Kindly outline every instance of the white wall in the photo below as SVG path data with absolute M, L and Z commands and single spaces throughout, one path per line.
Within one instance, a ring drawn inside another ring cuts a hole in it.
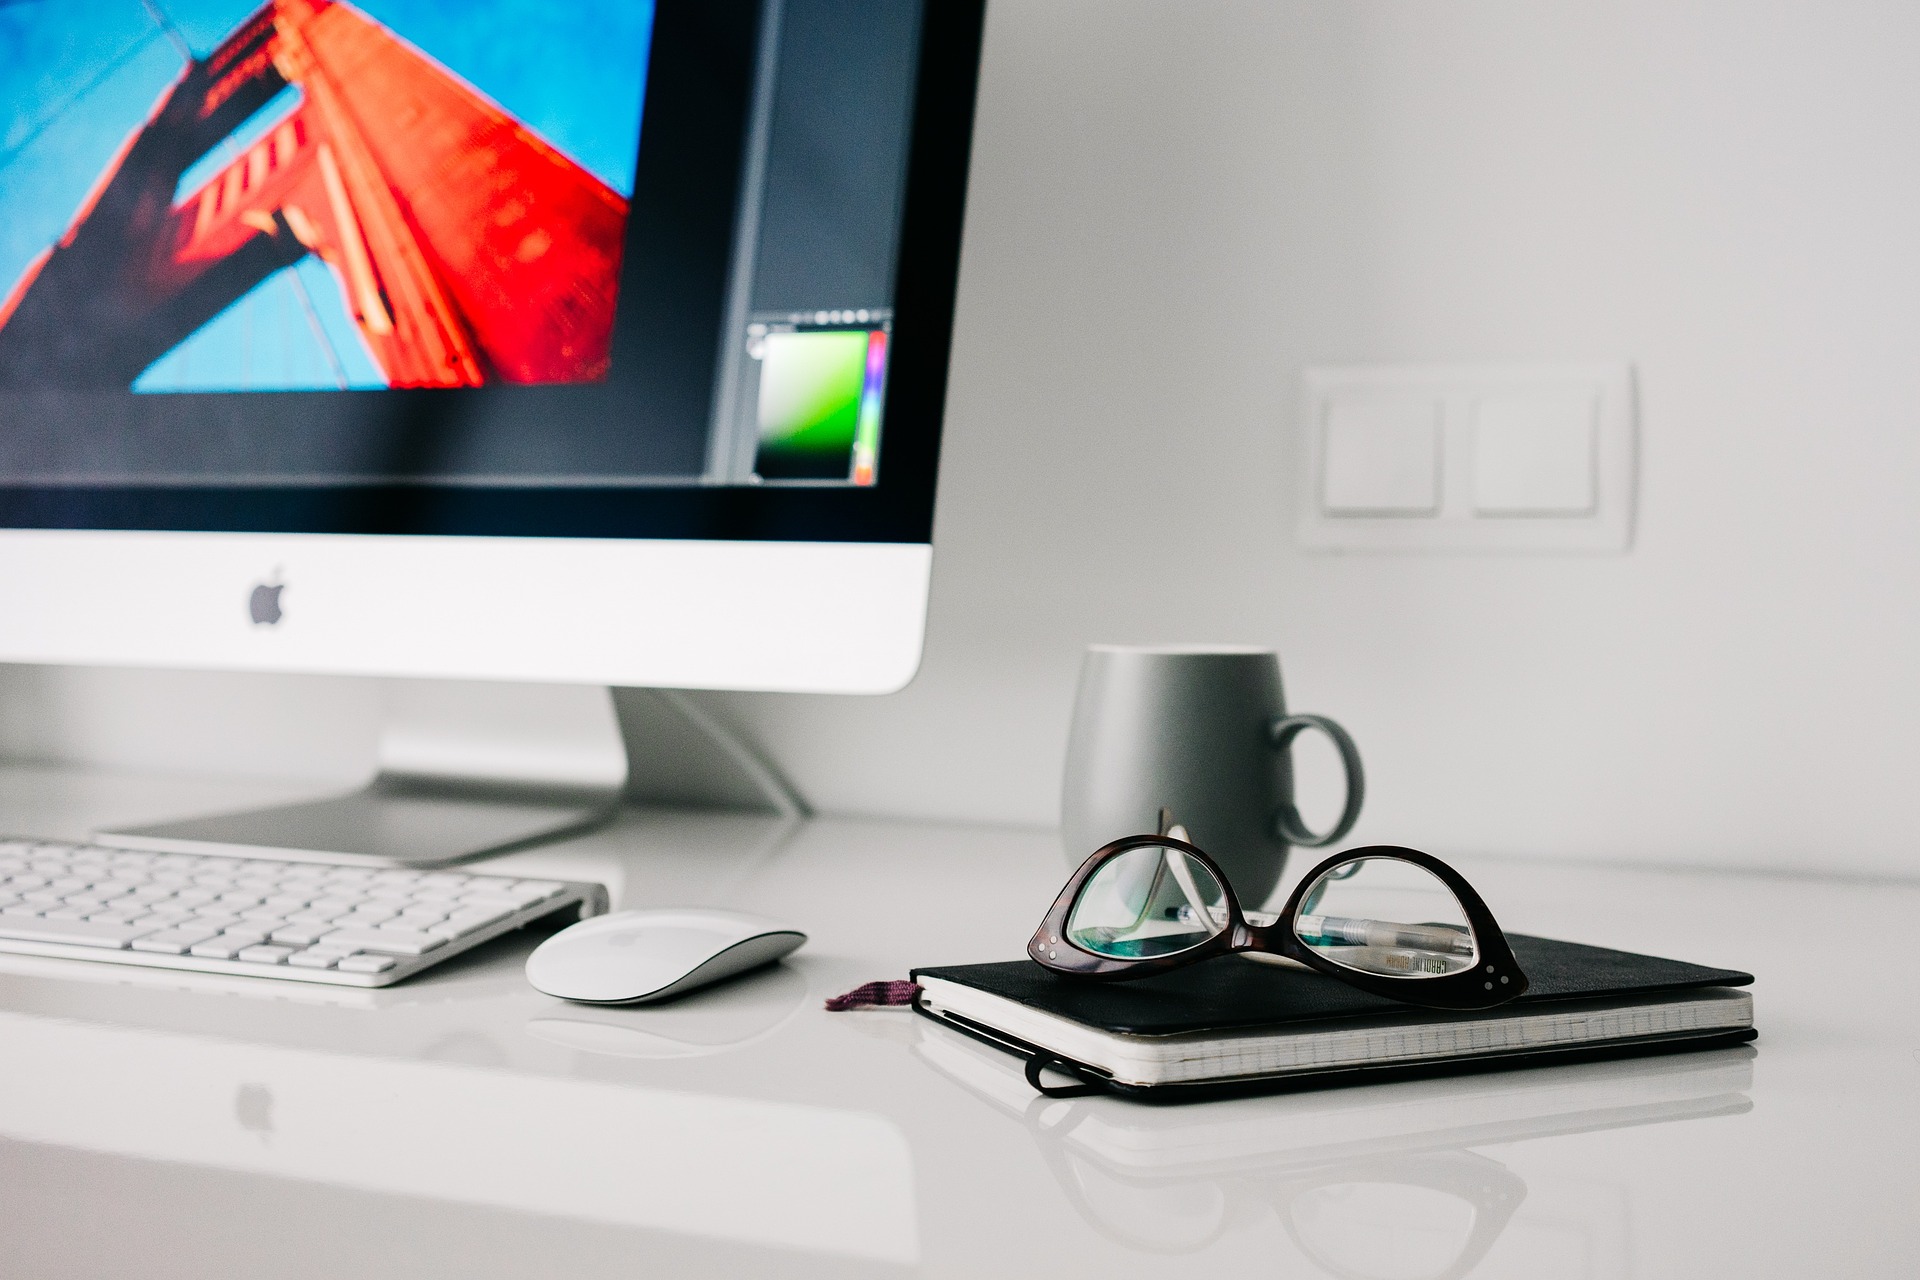
M 888 700 L 729 695 L 710 702 L 761 740 L 821 809 L 1051 823 L 1078 651 L 1089 640 L 1244 640 L 1280 647 L 1294 707 L 1341 717 L 1360 739 L 1373 786 L 1359 836 L 1449 850 L 1920 874 L 1910 779 L 1920 762 L 1920 182 L 1920 8 L 1898 0 L 1393 0 L 996 0 L 991 17 L 941 501 L 927 663 L 914 687 Z M 1642 475 L 1637 542 L 1625 557 L 1311 556 L 1292 545 L 1291 426 L 1306 363 L 1593 358 L 1635 361 L 1642 409 Z M 290 774 L 346 774 L 370 752 L 375 694 L 364 682 L 12 670 L 0 678 L 0 751 L 137 765 Z

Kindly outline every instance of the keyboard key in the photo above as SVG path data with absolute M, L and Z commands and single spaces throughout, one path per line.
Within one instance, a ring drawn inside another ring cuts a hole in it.
M 134 940 L 132 950 L 176 955 L 185 953 L 198 943 L 207 941 L 212 935 L 203 929 L 172 929 L 150 934 Z
M 324 969 L 331 968 L 343 957 L 343 953 L 316 948 L 296 952 L 287 958 L 287 965 L 301 968 Z
M 270 936 L 272 943 L 302 946 L 308 946 L 318 942 L 335 931 L 332 925 L 326 923 L 310 924 L 301 924 L 289 923 L 273 930 Z
M 81 920 L 33 920 L 0 913 L 0 938 L 118 949 L 125 949 L 131 941 L 155 930 L 139 925 L 92 923 Z
M 463 912 L 484 910 L 491 911 L 514 912 L 521 908 L 522 903 L 517 898 L 495 894 L 483 895 L 475 895 L 462 897 L 455 909 Z
M 256 945 L 241 950 L 237 956 L 239 960 L 252 963 L 277 964 L 284 962 L 294 953 L 294 948 L 286 946 Z
M 511 916 L 512 912 L 503 910 L 456 913 L 443 922 L 432 927 L 431 931 L 446 936 L 452 941 L 483 930 Z
M 225 960 L 234 958 L 243 950 L 250 946 L 259 945 L 257 939 L 236 940 L 220 935 L 190 946 L 190 954 L 198 957 Z
M 444 945 L 447 939 L 416 930 L 383 927 L 375 929 L 343 929 L 328 935 L 325 940 L 328 944 L 338 947 L 385 954 L 411 956 L 420 955 Z
M 354 954 L 338 961 L 335 967 L 342 972 L 357 973 L 379 973 L 395 967 L 397 963 L 391 956 L 382 955 Z

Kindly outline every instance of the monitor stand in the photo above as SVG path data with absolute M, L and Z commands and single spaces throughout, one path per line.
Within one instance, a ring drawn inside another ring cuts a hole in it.
M 560 838 L 606 822 L 625 803 L 801 816 L 806 808 L 783 777 L 726 727 L 678 691 L 399 680 L 390 682 L 375 775 L 364 787 L 346 794 L 265 809 L 104 830 L 94 836 L 101 844 L 138 849 L 413 867 L 443 865 Z

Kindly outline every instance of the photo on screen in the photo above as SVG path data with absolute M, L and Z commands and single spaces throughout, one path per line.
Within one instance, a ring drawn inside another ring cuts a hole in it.
M 9 0 L 0 18 L 0 386 L 142 393 L 316 391 L 599 383 L 609 376 L 629 202 L 633 194 L 653 7 L 644 0 L 358 0 Z

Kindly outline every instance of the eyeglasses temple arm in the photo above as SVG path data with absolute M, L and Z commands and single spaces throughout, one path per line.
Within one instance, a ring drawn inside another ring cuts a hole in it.
M 1163 854 L 1163 862 L 1171 871 L 1195 916 L 1196 920 L 1212 922 L 1211 911 L 1192 876 L 1191 870 L 1186 864 L 1185 857 L 1177 856 L 1173 850 L 1165 850 Z

